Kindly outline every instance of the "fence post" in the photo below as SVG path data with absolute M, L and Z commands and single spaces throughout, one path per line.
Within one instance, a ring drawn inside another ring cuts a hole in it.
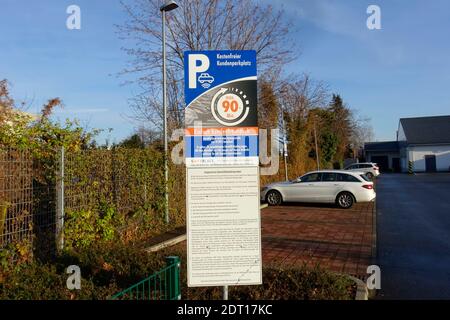
M 169 276 L 169 284 L 166 284 L 166 290 L 169 290 L 169 300 L 175 299 L 176 300 L 181 300 L 180 271 L 180 264 L 181 266 L 180 258 L 177 256 L 170 256 L 166 258 L 166 266 L 171 268 L 168 268 Z
M 144 200 L 146 206 L 147 204 L 147 186 L 145 181 L 144 183 Z
M 65 152 L 64 147 L 61 147 L 60 152 L 59 164 L 59 168 L 57 178 L 57 201 L 56 224 L 56 240 L 57 248 L 60 252 L 64 247 L 64 170 L 65 162 L 64 164 Z

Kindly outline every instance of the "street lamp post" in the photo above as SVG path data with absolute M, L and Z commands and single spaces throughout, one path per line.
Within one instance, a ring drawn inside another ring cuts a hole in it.
M 160 9 L 162 16 L 162 58 L 163 66 L 162 64 L 163 80 L 163 119 L 164 141 L 164 162 L 165 184 L 165 219 L 166 223 L 169 223 L 169 208 L 168 185 L 168 155 L 167 118 L 167 114 L 166 77 L 166 50 L 165 27 L 165 13 L 178 8 L 178 5 L 173 1 L 168 1 L 160 7 Z

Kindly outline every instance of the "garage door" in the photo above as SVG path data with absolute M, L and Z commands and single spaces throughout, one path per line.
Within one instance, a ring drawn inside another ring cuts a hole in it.
M 381 172 L 387 172 L 389 169 L 389 165 L 388 156 L 372 156 L 371 159 L 372 162 L 377 163 L 379 167 Z
M 425 158 L 426 172 L 436 172 L 436 156 L 434 155 L 425 155 Z

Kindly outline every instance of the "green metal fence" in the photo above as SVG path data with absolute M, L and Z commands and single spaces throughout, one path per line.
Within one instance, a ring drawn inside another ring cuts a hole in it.
M 155 273 L 149 277 L 118 293 L 111 297 L 112 300 L 181 300 L 180 279 L 180 258 L 175 256 L 166 257 L 166 267 Z

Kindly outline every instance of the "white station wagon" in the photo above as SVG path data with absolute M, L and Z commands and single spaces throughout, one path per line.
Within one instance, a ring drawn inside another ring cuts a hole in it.
M 372 181 L 368 178 L 364 172 L 347 171 L 339 170 L 323 170 L 310 172 L 292 181 L 280 182 L 267 185 L 262 189 L 261 196 L 261 201 L 267 201 L 269 205 L 279 205 L 283 202 L 298 202 L 321 203 L 335 203 L 342 208 L 350 208 L 356 202 L 369 202 L 374 200 L 376 196 Z
M 363 172 L 364 172 L 369 179 L 372 180 L 374 176 L 375 177 L 379 176 L 380 174 L 379 168 L 377 164 L 375 163 L 355 163 L 346 167 L 344 170 Z

